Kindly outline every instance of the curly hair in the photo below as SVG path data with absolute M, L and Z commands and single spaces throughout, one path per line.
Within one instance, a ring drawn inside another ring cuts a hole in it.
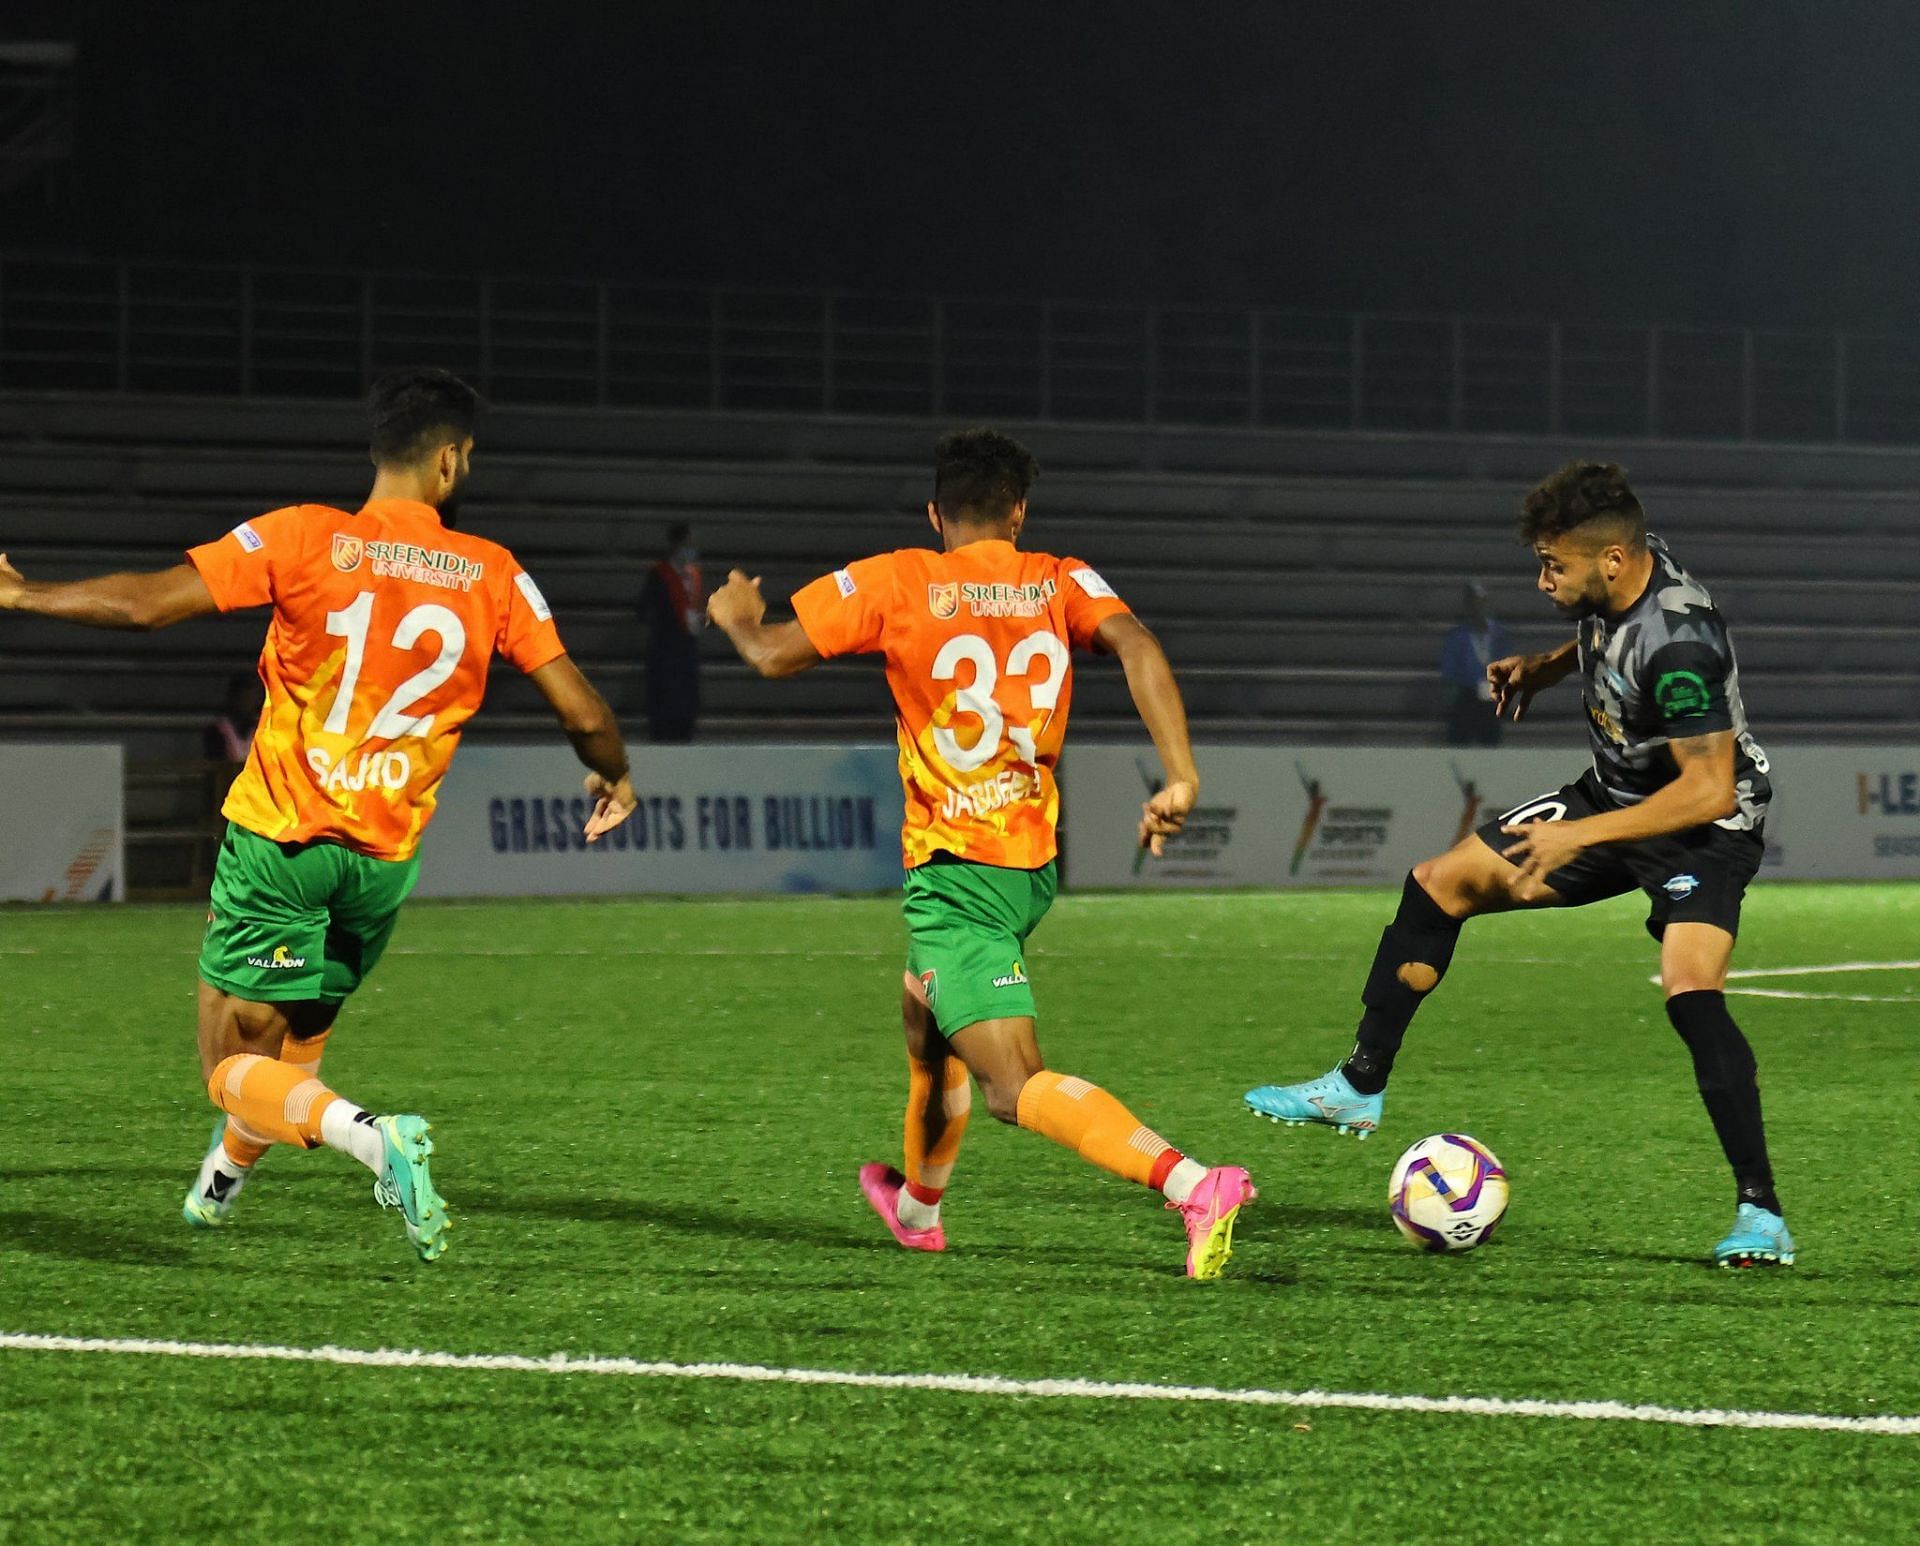
M 1005 520 L 1024 499 L 1040 468 L 1029 449 L 1013 438 L 990 428 L 974 427 L 953 431 L 941 437 L 935 449 L 935 504 L 943 518 L 985 522 Z
M 1528 546 L 1556 539 L 1583 527 L 1605 523 L 1637 549 L 1645 546 L 1646 530 L 1644 509 L 1627 482 L 1624 471 L 1618 464 L 1579 460 L 1566 464 L 1531 490 L 1525 499 L 1519 521 L 1520 540 Z

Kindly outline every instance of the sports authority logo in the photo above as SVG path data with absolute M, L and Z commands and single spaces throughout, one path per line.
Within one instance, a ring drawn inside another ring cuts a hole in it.
M 1483 802 L 1475 780 L 1463 775 L 1457 763 L 1450 763 L 1450 767 L 1463 801 L 1462 812 L 1453 840 L 1456 845 L 1475 830 L 1477 814 Z
M 1308 804 L 1289 867 L 1289 875 L 1297 875 L 1315 836 L 1327 806 L 1328 800 L 1319 781 L 1311 777 L 1302 764 L 1296 762 L 1296 772 L 1307 794 Z
M 1012 964 L 1010 973 L 992 979 L 992 986 L 997 989 L 1028 985 L 1028 979 L 1024 971 L 1022 962 L 1016 959 Z
M 1671 877 L 1663 883 L 1662 888 L 1669 897 L 1676 901 L 1683 900 L 1695 892 L 1700 886 L 1700 879 L 1692 874 L 1682 874 Z
M 938 620 L 950 620 L 957 615 L 959 604 L 959 582 L 951 582 L 943 584 L 930 583 L 928 587 L 929 608 L 933 617 Z
M 1296 772 L 1308 799 L 1289 868 L 1289 875 L 1298 875 L 1306 868 L 1317 879 L 1380 879 L 1380 855 L 1390 837 L 1394 808 L 1382 805 L 1333 806 L 1322 782 L 1296 761 Z
M 268 970 L 293 969 L 304 968 L 307 963 L 306 958 L 291 955 L 288 947 L 283 945 L 274 947 L 270 958 L 251 956 L 246 957 L 248 966 Z
M 1688 670 L 1676 670 L 1665 673 L 1657 679 L 1654 690 L 1655 701 L 1663 716 L 1669 720 L 1700 717 L 1707 714 L 1711 707 L 1711 694 L 1706 682 L 1699 674 Z
M 334 567 L 342 573 L 351 573 L 361 566 L 365 553 L 364 538 L 336 532 L 332 537 L 331 560 Z

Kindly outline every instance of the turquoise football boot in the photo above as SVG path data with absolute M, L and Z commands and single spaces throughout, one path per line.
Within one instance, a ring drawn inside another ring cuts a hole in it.
M 1321 1078 L 1296 1085 L 1265 1085 L 1249 1091 L 1242 1098 L 1252 1112 L 1292 1126 L 1313 1123 L 1332 1126 L 1341 1134 L 1353 1133 L 1362 1140 L 1378 1128 L 1383 1108 L 1383 1094 L 1363 1095 L 1354 1088 L 1339 1066 Z
M 409 1240 L 423 1261 L 435 1261 L 446 1249 L 446 1232 L 451 1226 L 444 1199 L 437 1193 L 430 1176 L 428 1160 L 433 1150 L 428 1122 L 418 1115 L 379 1116 L 373 1123 L 384 1139 L 385 1162 L 372 1193 L 381 1206 L 401 1209 Z
M 223 1114 L 216 1118 L 210 1143 L 195 1181 L 190 1187 L 182 1207 L 182 1217 L 188 1225 L 197 1228 L 215 1228 L 225 1223 L 247 1178 L 247 1172 L 236 1178 L 216 1168 L 213 1162 L 221 1146 L 228 1118 Z
M 1740 1203 L 1731 1233 L 1714 1247 L 1716 1266 L 1724 1268 L 1791 1265 L 1795 1259 L 1794 1242 L 1782 1216 L 1750 1203 Z

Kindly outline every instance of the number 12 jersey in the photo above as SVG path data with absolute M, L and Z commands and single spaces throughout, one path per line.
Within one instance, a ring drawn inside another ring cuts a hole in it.
M 274 613 L 258 667 L 267 694 L 251 751 L 222 808 L 229 821 L 270 840 L 294 844 L 326 839 L 378 859 L 409 859 L 433 813 L 438 791 L 467 722 L 482 704 L 491 659 L 497 653 L 528 673 L 566 653 L 541 592 L 505 547 L 445 528 L 431 506 L 404 500 L 376 500 L 354 514 L 314 504 L 283 508 L 243 523 L 226 536 L 187 552 L 221 612 L 271 605 Z

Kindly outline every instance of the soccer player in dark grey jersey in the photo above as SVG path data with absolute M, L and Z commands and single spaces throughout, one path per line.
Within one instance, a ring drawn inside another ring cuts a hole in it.
M 1357 1043 L 1345 1062 L 1321 1079 L 1293 1086 L 1261 1086 L 1244 1097 L 1254 1111 L 1291 1124 L 1316 1121 L 1364 1136 L 1378 1126 L 1388 1077 L 1412 1015 L 1444 975 L 1466 918 L 1518 908 L 1583 905 L 1640 889 L 1649 897 L 1669 1018 L 1692 1055 L 1698 1087 L 1736 1180 L 1736 1223 L 1713 1253 L 1722 1267 L 1792 1263 L 1794 1250 L 1770 1173 L 1753 1052 L 1725 1005 L 1724 988 L 1745 890 L 1760 866 L 1770 789 L 1768 757 L 1749 734 L 1728 630 L 1707 592 L 1646 529 L 1643 509 L 1617 465 L 1576 461 L 1538 485 L 1525 500 L 1520 532 L 1540 563 L 1539 588 L 1578 625 L 1576 637 L 1553 651 L 1492 661 L 1487 670 L 1497 712 L 1520 718 L 1535 694 L 1579 668 L 1594 764 L 1579 779 L 1494 818 L 1448 852 L 1414 867 L 1364 986 Z

